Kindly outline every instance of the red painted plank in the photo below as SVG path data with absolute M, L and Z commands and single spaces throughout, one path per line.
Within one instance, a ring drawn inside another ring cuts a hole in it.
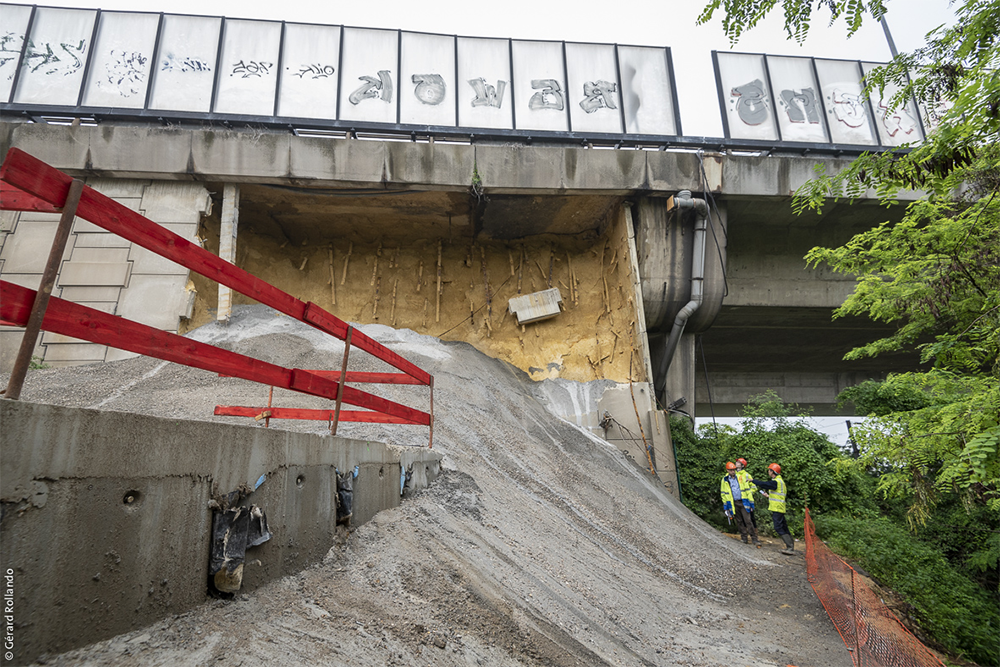
M 367 393 L 352 387 L 344 386 L 341 399 L 346 403 L 400 417 L 416 424 L 429 425 L 430 421 L 429 414 L 402 405 Z M 319 388 L 330 385 L 337 388 L 337 382 L 316 375 L 308 371 L 300 369 L 291 369 L 291 383 L 290 388 L 301 392 L 317 395 Z M 336 388 L 330 397 L 336 399 Z
M 359 331 L 355 330 L 352 340 L 352 345 L 363 351 L 367 352 L 420 381 L 421 384 L 429 384 L 430 375 L 414 364 Z M 343 340 L 346 336 L 346 323 L 312 302 L 306 305 L 305 321 L 320 329 L 328 332 Z
M 424 386 L 424 383 L 413 377 L 404 373 L 352 372 L 350 370 L 346 375 L 346 382 L 349 383 L 361 384 L 365 383 L 399 385 L 417 385 Z M 331 379 L 339 380 L 340 371 L 326 370 L 314 370 L 308 372 Z
M 299 369 L 288 369 L 192 340 L 60 299 L 51 297 L 42 326 L 42 330 L 69 336 L 230 376 L 332 399 L 336 397 L 338 383 Z M 377 410 L 414 423 L 429 425 L 430 419 L 428 414 L 350 387 L 344 387 L 343 401 L 351 405 Z M 22 326 L 26 324 L 36 291 L 0 280 L 0 320 Z
M 86 186 L 80 200 L 78 216 L 211 279 L 299 320 L 310 324 L 343 340 L 346 336 L 347 324 L 313 303 L 306 304 L 279 289 L 188 241 L 106 196 Z M 62 206 L 72 178 L 20 149 L 11 148 L 0 170 L 0 179 L 55 206 Z M 356 337 L 356 346 L 426 384 L 430 382 L 429 374 L 359 331 Z
M 291 419 L 325 421 L 333 420 L 334 410 L 328 410 L 264 407 L 226 406 L 216 406 L 214 414 L 222 416 L 237 416 L 254 418 L 268 411 L 271 419 Z M 377 412 L 355 411 L 342 411 L 340 413 L 340 421 L 375 423 L 385 423 L 413 425 L 412 423 L 392 416 Z
M 22 211 L 26 211 L 50 213 L 60 213 L 62 209 L 38 198 L 5 182 L 0 181 L 0 210 Z

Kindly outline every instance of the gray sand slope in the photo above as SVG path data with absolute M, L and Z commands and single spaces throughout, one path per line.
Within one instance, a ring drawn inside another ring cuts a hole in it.
M 548 412 L 546 395 L 575 390 L 585 399 L 601 387 L 535 385 L 522 372 L 464 345 L 374 325 L 360 329 L 435 375 L 435 449 L 444 454 L 444 474 L 432 485 L 344 537 L 322 563 L 233 600 L 215 600 L 155 625 L 46 660 L 48 664 L 137 665 L 720 665 L 850 667 L 850 655 L 806 581 L 803 555 L 781 556 L 774 540 L 758 551 L 715 531 L 676 501 L 646 473 L 610 445 Z M 22 400 L 204 420 L 250 421 L 211 416 L 215 404 L 264 405 L 268 388 L 152 359 L 141 358 L 108 364 L 31 372 Z M 268 309 L 254 306 L 238 309 L 230 326 L 207 325 L 190 336 L 287 367 L 339 369 L 342 343 Z M 426 447 L 427 428 L 344 423 L 339 434 Z M 425 410 L 427 388 L 389 387 L 375 392 Z M 277 391 L 274 405 L 328 408 L 330 402 Z M 327 424 L 275 421 L 271 428 L 324 432 Z M 361 353 L 352 354 L 351 370 L 390 370 Z

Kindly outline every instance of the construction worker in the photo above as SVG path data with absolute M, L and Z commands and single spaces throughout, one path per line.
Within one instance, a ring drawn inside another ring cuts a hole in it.
M 757 529 L 755 509 L 755 502 L 753 496 L 753 487 L 750 487 L 751 491 L 748 497 L 743 497 L 744 507 L 748 512 L 755 530 Z M 737 469 L 737 477 L 742 480 L 746 481 L 748 485 L 753 478 L 747 470 L 747 461 L 743 458 L 739 458 L 735 461 Z
M 786 499 L 787 487 L 781 476 L 781 468 L 779 464 L 773 463 L 768 466 L 769 481 L 750 480 L 757 486 L 762 489 L 762 494 L 769 499 L 768 509 L 771 513 L 773 525 L 776 532 L 784 541 L 786 548 L 781 550 L 781 554 L 794 555 L 794 539 L 790 534 L 786 520 Z
M 744 544 L 748 544 L 748 532 L 752 539 L 754 546 L 761 548 L 756 529 L 744 504 L 744 498 L 752 498 L 752 487 L 748 477 L 744 479 L 738 478 L 736 464 L 732 462 L 726 462 L 727 475 L 721 480 L 721 494 L 724 510 L 728 518 L 735 517 Z

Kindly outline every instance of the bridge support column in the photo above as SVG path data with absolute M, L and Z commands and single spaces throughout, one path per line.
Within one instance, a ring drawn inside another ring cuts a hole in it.
M 665 387 L 668 400 L 672 402 L 684 398 L 686 403 L 680 408 L 694 417 L 696 368 L 695 345 L 695 334 L 684 333 L 680 338 L 667 374 Z
M 219 254 L 220 258 L 234 264 L 236 259 L 236 244 L 238 225 L 240 192 L 237 184 L 226 184 L 224 188 L 221 218 L 220 243 Z M 229 322 L 232 309 L 232 296 L 230 288 L 220 284 L 218 290 L 217 321 Z

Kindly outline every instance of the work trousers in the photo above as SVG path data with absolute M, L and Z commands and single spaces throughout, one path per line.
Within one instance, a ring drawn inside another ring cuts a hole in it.
M 743 500 L 734 500 L 734 514 L 741 537 L 745 540 L 749 534 L 755 542 L 758 540 L 758 535 L 750 514 L 743 504 Z
M 787 526 L 785 513 L 772 511 L 771 513 L 773 526 L 777 535 L 782 536 L 780 535 L 791 534 Z

